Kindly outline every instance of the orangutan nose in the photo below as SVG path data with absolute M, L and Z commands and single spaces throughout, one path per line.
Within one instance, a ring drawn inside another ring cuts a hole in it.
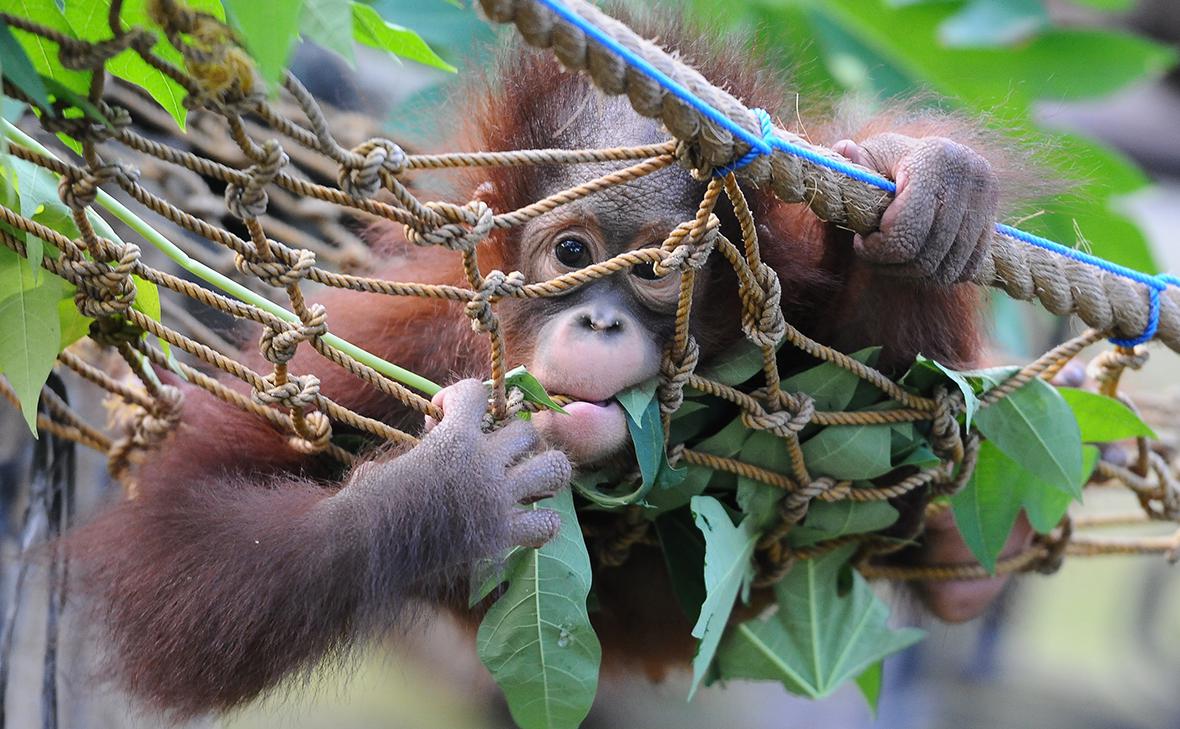
M 600 303 L 588 306 L 575 313 L 575 320 L 580 328 L 600 334 L 611 335 L 616 335 L 624 332 L 624 318 L 615 306 L 608 304 Z

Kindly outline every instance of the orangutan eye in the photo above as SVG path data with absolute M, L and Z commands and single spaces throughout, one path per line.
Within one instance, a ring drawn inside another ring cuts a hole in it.
M 559 262 L 570 268 L 581 268 L 591 263 L 590 253 L 586 244 L 579 240 L 571 238 L 560 240 L 555 246 L 554 253 Z

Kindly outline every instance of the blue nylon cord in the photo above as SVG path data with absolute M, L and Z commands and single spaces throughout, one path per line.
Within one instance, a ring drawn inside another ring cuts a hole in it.
M 589 37 L 620 57 L 629 65 L 655 81 L 664 89 L 747 144 L 751 149 L 739 159 L 714 173 L 723 175 L 744 167 L 760 156 L 771 154 L 776 149 L 811 162 L 892 194 L 896 194 L 896 183 L 882 176 L 854 165 L 836 160 L 790 142 L 776 135 L 768 113 L 762 109 L 751 109 L 760 122 L 761 136 L 751 133 L 657 68 L 557 0 L 537 0 L 563 19 L 577 27 Z M 1132 339 L 1110 338 L 1111 342 L 1119 346 L 1132 346 L 1151 340 L 1158 329 L 1160 310 L 1160 292 L 1171 286 L 1180 287 L 1180 278 L 1165 274 L 1152 276 L 1007 225 L 997 223 L 996 231 L 1000 234 L 1098 268 L 1147 286 L 1150 298 L 1149 320 L 1143 333 Z

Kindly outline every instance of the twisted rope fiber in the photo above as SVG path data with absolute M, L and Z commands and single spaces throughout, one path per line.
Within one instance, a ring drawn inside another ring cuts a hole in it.
M 696 151 L 675 140 L 630 148 L 410 155 L 388 139 L 371 138 L 349 149 L 334 138 L 327 118 L 306 89 L 288 74 L 282 85 L 307 123 L 292 121 L 241 78 L 209 85 L 212 48 L 189 48 L 180 37 L 176 18 L 162 20 L 191 66 L 183 71 L 151 55 L 141 42 L 128 48 L 190 90 L 189 107 L 203 108 L 223 122 L 223 139 L 250 166 L 242 170 L 148 138 L 130 128 L 131 114 L 102 100 L 103 63 L 117 45 L 85 44 L 25 20 L 13 26 L 56 41 L 73 63 L 96 71 L 90 100 L 118 123 L 101 129 L 74 119 L 66 130 L 83 141 L 83 163 L 71 164 L 16 144 L 13 155 L 61 176 L 59 195 L 70 209 L 80 237 L 72 239 L 0 205 L 0 221 L 51 244 L 62 255 L 42 257 L 41 266 L 77 286 L 76 306 L 95 319 L 90 338 L 118 353 L 131 375 L 119 379 L 71 348 L 59 356 L 60 363 L 118 398 L 132 413 L 124 433 L 114 440 L 85 423 L 48 389 L 38 426 L 107 453 L 111 471 L 135 490 L 128 470 L 175 425 L 179 393 L 160 383 L 146 363 L 179 370 L 189 382 L 224 402 L 259 416 L 289 437 L 293 448 L 351 463 L 355 456 L 332 441 L 332 423 L 342 423 L 381 440 L 413 443 L 411 435 L 343 407 L 320 394 L 318 377 L 290 369 L 294 353 L 304 345 L 418 413 L 441 417 L 428 401 L 358 357 L 364 352 L 330 336 L 330 313 L 303 298 L 303 281 L 384 295 L 430 298 L 461 303 L 474 328 L 490 339 L 493 394 L 489 427 L 536 406 L 506 386 L 507 353 L 496 310 L 500 299 L 554 297 L 640 264 L 681 276 L 673 340 L 663 360 L 657 396 L 666 431 L 687 390 L 732 402 L 745 426 L 781 438 L 791 461 L 789 475 L 671 443 L 668 460 L 734 474 L 782 489 L 778 521 L 762 536 L 757 549 L 758 585 L 772 584 L 796 562 L 851 542 L 860 543 L 865 574 L 882 569 L 867 560 L 897 549 L 902 542 L 874 534 L 845 536 L 793 550 L 786 539 L 814 500 L 890 500 L 919 489 L 946 495 L 962 487 L 973 468 L 979 438 L 962 432 L 954 416 L 963 409 L 959 393 L 912 394 L 875 369 L 805 336 L 782 317 L 779 280 L 760 258 L 757 227 L 735 176 L 768 181 L 784 199 L 822 190 L 813 205 L 827 219 L 869 226 L 888 200 L 879 189 L 871 200 L 814 172 L 831 166 L 800 166 L 792 155 L 773 155 L 784 135 L 762 110 L 749 111 L 692 71 L 664 56 L 655 56 L 653 68 L 680 78 L 716 112 L 718 128 L 686 119 L 681 98 L 659 96 L 660 87 L 645 77 L 628 77 L 612 91 L 628 90 L 641 113 L 660 115 L 677 138 L 698 143 Z M 659 246 L 630 251 L 547 281 L 529 282 L 518 272 L 482 271 L 478 246 L 495 229 L 513 228 L 574 200 L 652 173 L 679 160 L 712 177 L 694 217 L 676 226 Z M 269 209 L 271 193 L 309 198 L 400 224 L 413 243 L 445 246 L 461 257 L 467 285 L 420 284 L 333 272 L 317 264 L 316 249 L 283 244 L 273 232 L 285 230 Z M 139 246 L 118 241 L 91 208 L 113 184 L 139 204 L 230 253 L 230 272 L 285 293 L 290 312 L 268 301 L 243 302 L 152 267 L 140 259 Z M 800 446 L 800 432 L 810 426 L 875 425 L 904 422 L 931 423 L 931 444 L 943 461 L 939 466 L 893 474 L 866 486 L 810 474 Z M 629 165 L 512 211 L 493 211 L 482 205 L 420 200 L 398 177 L 408 171 L 504 165 L 629 163 Z M 689 332 L 695 274 L 716 250 L 739 280 L 742 332 L 761 351 L 764 386 L 749 393 L 695 374 L 700 350 Z M 244 365 L 206 332 L 163 325 L 135 308 L 134 276 L 263 328 L 259 343 L 270 373 Z M 121 144 L 130 151 L 226 184 L 225 208 L 249 233 L 245 239 L 149 191 L 133 168 L 98 156 L 96 141 Z M 782 389 L 776 350 L 788 345 L 851 373 L 898 404 L 888 411 L 818 412 L 808 395 Z M 1007 289 L 1034 291 L 1058 314 L 1110 290 L 1133 303 L 1136 292 L 1121 280 L 1052 277 L 1048 258 L 1029 258 L 1016 248 L 996 258 L 997 277 Z M 1172 467 L 1141 440 L 1137 467 L 1101 465 L 1099 475 L 1130 488 L 1139 497 L 1146 520 L 1180 521 L 1180 492 Z M 1082 310 L 1083 320 L 1107 322 L 1047 353 L 981 398 L 985 408 L 1036 377 L 1049 378 L 1080 350 L 1111 329 L 1121 309 L 1105 300 Z M 1072 550 L 1065 529 L 1054 544 L 1045 542 L 1001 565 L 1003 569 L 1052 569 L 1064 553 L 1175 553 L 1180 535 L 1136 541 L 1088 540 Z M 598 72 L 613 68 L 594 46 L 578 45 L 566 26 L 545 25 L 531 3 L 489 2 L 504 20 L 519 15 L 531 43 L 555 42 L 564 63 Z M 624 562 L 633 546 L 651 541 L 648 523 L 628 507 L 592 548 L 606 564 Z M 1156 295 L 1143 317 L 1166 340 L 1177 311 L 1172 289 L 1152 288 Z M 742 228 L 740 246 L 722 236 L 713 208 L 724 193 Z M 1145 359 L 1141 348 L 1104 361 L 1103 387 L 1115 390 L 1121 371 Z M 978 567 L 889 569 L 901 579 L 957 579 Z M 299 177 L 291 161 L 313 154 L 332 162 L 320 169 L 338 188 Z M 147 332 L 205 368 L 171 358 L 143 336 Z M 748 119 L 758 132 L 730 133 L 719 119 Z M 20 238 L 0 230 L 0 243 L 27 258 L 28 250 Z M 243 392 L 208 374 L 218 370 L 250 387 Z M 807 154 L 838 163 L 827 149 L 806 147 Z M 272 132 L 295 142 L 285 151 Z M 0 386 L 0 396 L 16 401 L 13 391 Z M 1176 278 L 1163 276 L 1160 285 L 1177 286 Z M 644 40 L 625 41 L 647 53 Z M 250 72 L 228 62 L 230 74 Z
M 735 171 L 756 183 L 770 181 L 774 192 L 789 202 L 808 202 L 824 220 L 846 224 L 860 234 L 874 231 L 897 186 L 891 180 L 773 125 L 764 110 L 746 108 L 739 100 L 708 82 L 700 74 L 583 0 L 479 0 L 486 14 L 497 22 L 514 22 L 527 41 L 541 47 L 551 47 L 565 66 L 585 71 L 606 94 L 627 93 L 637 113 L 659 117 L 675 136 L 698 146 L 699 161 L 714 167 L 714 175 Z M 1170 348 L 1180 352 L 1180 284 L 1174 276 L 1146 274 L 1006 225 L 998 224 L 989 262 L 976 276 L 977 283 L 998 286 L 1017 299 L 1039 298 L 1055 314 L 1077 313 L 1088 325 L 1106 331 L 1136 333 L 1129 336 L 1110 335 L 1113 343 L 1128 347 L 1158 338 Z M 1056 255 L 1098 270 L 1100 281 L 1054 259 Z M 1147 291 L 1135 293 L 1107 280 L 1103 273 L 1144 286 Z M 633 70 L 679 104 L 646 89 L 628 70 Z M 599 48 L 616 56 L 623 64 L 596 61 Z M 798 161 L 795 165 L 782 164 L 775 151 Z M 859 184 L 843 184 L 827 171 Z M 1020 251 L 1017 242 L 1034 247 Z M 1083 298 L 1099 301 L 1086 305 Z

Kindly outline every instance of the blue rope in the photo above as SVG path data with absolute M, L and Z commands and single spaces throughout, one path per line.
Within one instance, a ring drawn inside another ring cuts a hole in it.
M 741 158 L 728 165 L 714 170 L 713 177 L 724 177 L 733 172 L 743 168 L 759 157 L 765 156 L 763 152 L 752 145 L 749 150 Z M 773 123 L 769 114 L 761 108 L 752 108 L 751 110 L 759 120 L 763 140 L 768 144 L 776 138 L 773 128 Z
M 775 134 L 769 114 L 763 109 L 752 109 L 760 124 L 761 136 L 748 131 L 653 65 L 557 0 L 538 0 L 544 5 L 658 84 L 668 92 L 747 144 L 751 149 L 737 161 L 715 171 L 714 175 L 724 175 L 744 167 L 760 156 L 769 155 L 778 150 L 840 173 L 850 178 L 892 194 L 896 193 L 896 184 L 883 176 L 846 162 L 832 158 L 785 140 Z M 1160 292 L 1171 286 L 1180 287 L 1180 278 L 1170 275 L 1153 276 L 1077 250 L 1036 235 L 1002 224 L 996 224 L 996 231 L 1000 234 L 1058 254 L 1144 285 L 1149 289 L 1150 311 L 1147 326 L 1139 336 L 1131 339 L 1109 339 L 1115 345 L 1128 347 L 1150 341 L 1158 329 L 1160 311 Z

